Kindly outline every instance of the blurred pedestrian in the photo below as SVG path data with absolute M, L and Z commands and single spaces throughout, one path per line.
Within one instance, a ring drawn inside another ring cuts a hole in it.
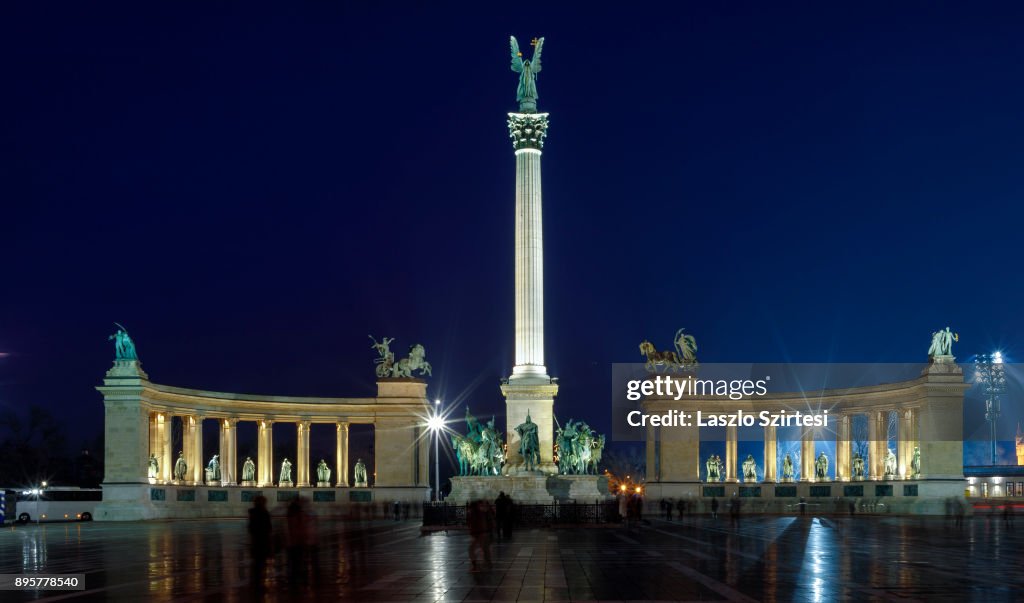
M 293 590 L 307 583 L 310 560 L 310 550 L 313 539 L 311 520 L 302 497 L 297 497 L 289 503 L 286 514 L 288 530 L 287 547 L 287 561 L 289 585 Z
M 683 521 L 686 509 L 687 502 L 681 498 L 677 502 L 676 507 L 677 505 L 678 519 L 681 521 Z
M 271 556 L 272 548 L 272 542 L 271 535 L 272 527 L 270 515 L 267 509 L 267 499 L 263 496 L 258 496 L 253 499 L 253 507 L 249 510 L 248 529 L 250 540 L 251 568 L 250 573 L 250 583 L 255 592 L 259 593 L 263 592 L 267 558 Z
M 483 553 L 483 560 L 486 568 L 491 568 L 490 543 L 490 536 L 493 529 L 493 513 L 489 502 L 482 500 L 477 500 L 470 504 L 467 520 L 471 538 L 468 550 L 468 554 L 472 572 L 481 571 L 476 559 L 476 549 L 481 549 Z
M 712 519 L 717 519 L 717 515 L 719 506 L 719 502 L 718 502 L 716 497 L 713 497 L 711 504 L 711 511 Z

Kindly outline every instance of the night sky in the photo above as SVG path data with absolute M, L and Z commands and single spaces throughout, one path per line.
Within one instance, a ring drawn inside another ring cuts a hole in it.
M 512 367 L 514 158 L 504 115 L 515 108 L 516 75 L 509 70 L 508 36 L 546 36 L 538 106 L 552 115 L 543 163 L 547 366 L 562 382 L 555 413 L 610 428 L 610 362 L 640 362 L 637 345 L 645 337 L 666 349 L 679 326 L 696 335 L 703 362 L 924 362 L 931 332 L 950 324 L 962 337 L 953 352 L 961 359 L 1000 348 L 1012 361 L 1024 358 L 1020 238 L 1024 189 L 1024 5 L 908 2 L 851 6 L 680 3 L 675 14 L 653 5 L 560 3 L 561 9 L 514 3 L 453 5 L 346 2 L 258 9 L 226 4 L 147 4 L 101 14 L 93 6 L 28 3 L 0 8 L 0 192 L 0 413 L 43 404 L 90 442 L 102 428 L 103 401 L 95 389 L 112 361 L 114 320 L 128 327 L 152 381 L 181 387 L 280 395 L 366 396 L 375 393 L 369 334 L 396 337 L 395 350 L 422 341 L 435 368 L 429 395 L 469 404 L 480 415 L 504 410 L 498 383 Z M 1006 439 L 1022 415 L 1020 401 L 1006 401 Z M 968 435 L 986 433 L 978 412 L 968 412 Z

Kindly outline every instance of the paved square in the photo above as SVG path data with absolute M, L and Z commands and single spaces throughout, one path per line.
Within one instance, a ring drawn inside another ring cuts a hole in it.
M 969 518 L 961 530 L 942 519 L 860 517 L 817 518 L 809 517 L 744 517 L 735 528 L 727 520 L 693 519 L 678 523 L 654 519 L 640 529 L 610 528 L 518 531 L 509 541 L 494 540 L 492 569 L 471 574 L 467 558 L 468 534 L 455 532 L 421 536 L 418 522 L 320 522 L 317 552 L 306 571 L 307 581 L 290 581 L 284 544 L 268 568 L 266 600 L 446 601 L 727 600 L 731 601 L 934 600 L 1014 601 L 1024 592 L 1024 524 L 1016 531 L 997 518 Z M 96 523 L 9 527 L 0 532 L 0 573 L 86 573 L 86 592 L 3 593 L 2 600 L 139 601 L 239 601 L 256 599 L 248 581 L 249 564 L 245 521 L 186 521 L 113 524 Z M 275 533 L 285 537 L 284 520 L 275 518 Z

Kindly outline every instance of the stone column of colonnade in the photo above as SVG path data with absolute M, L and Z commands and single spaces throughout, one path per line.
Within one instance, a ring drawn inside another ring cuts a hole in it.
M 851 439 L 852 417 L 848 414 L 843 413 L 838 416 L 838 427 L 837 434 L 835 475 L 837 480 L 849 481 L 852 475 L 851 466 Z
M 800 481 L 804 482 L 809 481 L 813 481 L 814 475 L 814 437 L 813 428 L 807 427 L 801 432 L 801 470 Z
M 336 485 L 339 487 L 349 487 L 348 470 L 348 440 L 349 424 L 346 422 L 338 422 L 336 425 L 336 461 L 337 465 L 336 476 Z
M 881 411 L 875 410 L 868 415 L 869 421 L 869 443 L 870 449 L 869 454 L 870 474 L 870 478 L 874 480 L 879 480 L 883 479 L 884 473 L 884 460 L 887 448 L 887 411 Z
M 764 482 L 773 482 L 777 481 L 777 429 L 774 425 L 764 426 L 763 436 L 764 440 Z
M 258 435 L 257 470 L 257 485 L 260 487 L 268 487 L 274 485 L 273 470 L 272 464 L 273 460 L 272 427 L 274 421 L 268 420 L 262 420 L 257 422 Z
M 310 421 L 299 421 L 297 425 L 296 481 L 296 487 L 309 487 L 309 466 L 310 462 L 309 453 L 309 445 Z
M 155 479 L 168 482 L 172 479 L 171 464 L 171 440 L 170 427 L 171 417 L 168 413 L 156 411 L 149 414 L 149 454 L 156 457 L 158 464 L 158 471 Z M 147 454 L 146 463 L 148 468 L 148 455 Z
M 237 425 L 238 419 L 232 418 L 218 420 L 220 429 L 219 448 L 219 453 L 221 477 L 220 484 L 226 486 L 237 484 Z
M 195 450 L 194 452 L 195 444 L 196 421 L 193 415 L 182 416 L 182 454 L 187 466 L 187 471 L 183 482 L 188 483 L 195 482 L 195 469 L 196 463 L 194 462 Z
M 725 461 L 726 467 L 726 473 L 725 480 L 728 482 L 734 482 L 738 481 L 737 476 L 737 427 L 733 425 L 726 426 L 726 457 Z
M 899 409 L 898 452 L 898 471 L 901 477 L 905 479 L 912 477 L 912 472 L 911 463 L 913 455 L 913 451 L 916 444 L 916 421 L 915 410 L 912 408 Z

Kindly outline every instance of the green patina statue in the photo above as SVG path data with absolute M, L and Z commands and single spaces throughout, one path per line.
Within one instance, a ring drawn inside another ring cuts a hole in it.
M 511 35 L 510 39 L 511 51 L 511 70 L 520 74 L 517 92 L 517 100 L 520 106 L 520 113 L 535 113 L 537 109 L 536 102 L 538 98 L 536 83 L 537 74 L 541 71 L 541 54 L 544 38 L 534 38 L 531 43 L 534 47 L 533 60 L 525 60 L 515 37 Z
M 525 470 L 530 471 L 535 470 L 540 463 L 540 450 L 537 424 L 533 422 L 528 411 L 525 422 L 516 427 L 515 431 L 521 438 L 519 451 L 523 458 L 525 465 Z
M 117 323 L 114 324 L 119 328 L 113 335 L 109 336 L 108 340 L 114 340 L 115 344 L 115 360 L 138 360 L 136 349 L 133 341 L 123 326 Z
M 175 463 L 173 472 L 176 480 L 180 481 L 184 481 L 187 471 L 188 467 L 183 455 L 183 451 L 179 451 L 179 456 Z

